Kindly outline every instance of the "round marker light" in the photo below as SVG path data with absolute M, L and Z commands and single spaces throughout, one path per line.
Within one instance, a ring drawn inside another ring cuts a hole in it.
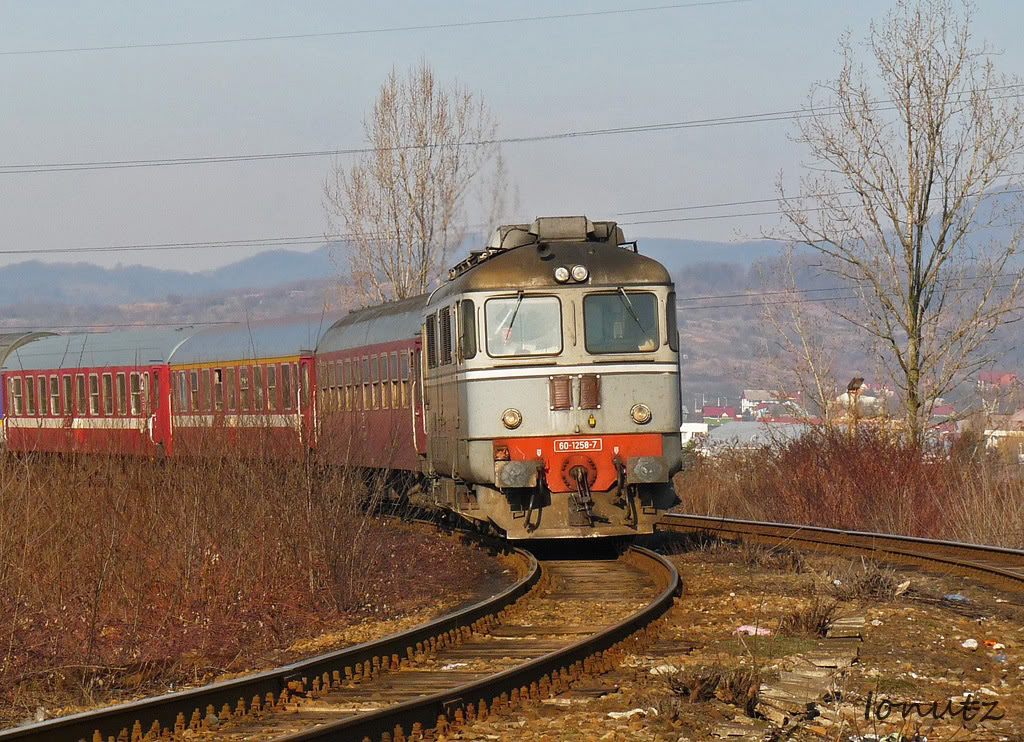
M 588 269 L 582 265 L 577 265 L 572 268 L 571 274 L 574 281 L 579 282 L 585 281 L 589 275 Z
M 507 408 L 502 415 L 502 421 L 504 426 L 509 429 L 515 429 L 519 427 L 522 421 L 522 415 L 520 411 L 514 408 Z
M 647 405 L 640 403 L 642 404 L 635 404 L 630 411 L 630 415 L 634 422 L 638 424 L 647 424 L 652 418 L 652 414 L 650 409 Z
M 554 277 L 557 283 L 564 283 L 568 281 L 570 277 L 569 269 L 563 266 L 559 266 L 554 269 Z

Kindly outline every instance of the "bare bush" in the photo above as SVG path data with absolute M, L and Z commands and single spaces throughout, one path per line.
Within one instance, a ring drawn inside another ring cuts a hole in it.
M 1012 465 L 965 442 L 953 446 L 949 452 L 925 452 L 904 437 L 890 435 L 883 431 L 860 431 L 853 437 L 839 430 L 816 431 L 797 440 L 777 442 L 753 451 L 725 451 L 713 457 L 698 457 L 694 466 L 676 477 L 675 483 L 685 512 L 746 519 L 778 521 L 844 529 L 979 542 L 1020 548 L 1024 541 L 1024 466 Z
M 450 539 L 366 513 L 363 504 L 379 495 L 384 482 L 358 477 L 355 470 L 329 466 L 316 458 L 276 464 L 271 459 L 211 457 L 160 461 L 94 456 L 0 457 L 0 701 L 0 719 L 17 719 L 44 697 L 62 696 L 68 703 L 88 703 L 167 683 L 208 679 L 216 672 L 244 669 L 264 652 L 288 646 L 295 639 L 372 612 L 393 615 L 460 593 L 487 569 L 479 557 Z M 444 564 L 444 569 L 424 569 L 425 564 Z

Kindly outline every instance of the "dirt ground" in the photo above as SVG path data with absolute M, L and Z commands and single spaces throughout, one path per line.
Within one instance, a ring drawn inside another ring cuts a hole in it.
M 1001 592 L 960 577 L 938 575 L 831 557 L 782 553 L 756 547 L 693 545 L 672 557 L 683 577 L 685 593 L 671 612 L 658 641 L 643 654 L 627 658 L 627 666 L 538 706 L 472 726 L 449 737 L 466 740 L 647 740 L 682 742 L 713 739 L 786 740 L 1022 740 L 1024 732 L 1024 595 Z M 802 697 L 795 700 L 796 713 L 771 707 L 765 698 L 805 681 L 806 674 L 817 684 L 810 714 Z M 830 638 L 816 635 L 822 618 L 841 620 Z M 745 625 L 768 634 L 742 637 L 735 631 Z M 842 640 L 834 635 L 860 635 Z

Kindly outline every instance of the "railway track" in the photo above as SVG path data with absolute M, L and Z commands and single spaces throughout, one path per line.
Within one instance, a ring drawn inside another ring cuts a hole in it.
M 997 586 L 1019 590 L 1024 589 L 1024 550 L 876 533 L 852 531 L 790 524 L 750 521 L 667 512 L 659 522 L 656 529 L 663 532 L 703 532 L 729 539 L 736 539 L 792 548 L 822 550 L 869 556 L 876 560 L 920 566 L 972 577 Z
M 555 694 L 613 666 L 631 645 L 640 645 L 651 633 L 645 630 L 671 607 L 680 587 L 679 574 L 667 560 L 647 550 L 633 547 L 616 561 L 538 561 L 529 553 L 515 550 L 522 565 L 522 578 L 501 594 L 415 629 L 267 672 L 199 688 L 0 732 L 0 742 L 75 742 L 79 740 L 130 742 L 197 739 L 231 742 L 310 742 L 324 740 L 420 739 L 430 728 L 440 732 L 484 715 L 501 713 Z

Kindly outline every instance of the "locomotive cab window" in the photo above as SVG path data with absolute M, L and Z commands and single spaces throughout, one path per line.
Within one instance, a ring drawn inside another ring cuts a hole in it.
M 652 352 L 659 348 L 658 321 L 658 303 L 656 295 L 649 292 L 627 292 L 620 288 L 616 293 L 592 294 L 584 297 L 583 306 L 585 343 L 587 352 L 596 354 Z
M 561 305 L 557 297 L 549 296 L 526 296 L 521 292 L 517 297 L 487 299 L 485 303 L 486 338 L 488 354 L 495 357 L 545 355 L 555 355 L 562 351 Z

